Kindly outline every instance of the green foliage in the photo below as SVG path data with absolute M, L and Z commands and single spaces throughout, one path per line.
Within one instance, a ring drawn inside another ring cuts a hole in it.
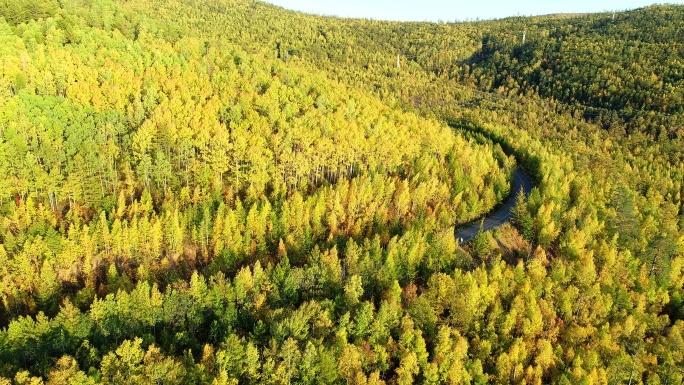
M 472 248 L 474 256 L 475 256 L 481 260 L 487 260 L 491 252 L 491 243 L 492 241 L 491 234 L 487 233 L 483 230 L 483 223 L 481 223 L 480 228 L 478 232 L 472 241 Z
M 0 1 L 0 322 L 0 383 L 90 384 L 95 383 L 366 383 L 629 383 L 680 383 L 683 375 L 684 222 L 680 55 L 681 6 L 658 6 L 619 14 L 614 24 L 606 14 L 511 19 L 471 23 L 400 23 L 325 18 L 291 12 L 260 2 L 238 0 L 149 2 L 140 0 Z M 507 179 L 519 162 L 535 177 L 536 187 L 528 197 L 517 194 L 512 226 L 478 235 L 462 249 L 453 238 L 453 226 L 481 217 L 511 192 Z M 528 31 L 526 44 L 519 41 L 519 29 Z
M 0 18 L 4 18 L 9 24 L 14 25 L 20 24 L 31 20 L 36 20 L 54 16 L 59 8 L 57 1 L 51 0 L 2 0 L 0 3 Z

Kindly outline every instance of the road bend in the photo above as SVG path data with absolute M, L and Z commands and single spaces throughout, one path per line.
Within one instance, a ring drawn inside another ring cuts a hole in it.
M 512 217 L 512 208 L 514 207 L 517 194 L 522 189 L 525 195 L 528 196 L 533 187 L 531 180 L 527 174 L 519 167 L 514 173 L 511 191 L 505 203 L 496 210 L 490 213 L 485 217 L 483 222 L 480 220 L 460 230 L 455 232 L 455 236 L 459 244 L 466 243 L 474 238 L 477 234 L 482 222 L 483 231 L 488 231 L 499 227 L 506 223 L 511 221 Z

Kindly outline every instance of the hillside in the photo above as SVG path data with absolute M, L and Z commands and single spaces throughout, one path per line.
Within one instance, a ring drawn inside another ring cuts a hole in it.
M 155 383 L 176 384 L 301 383 L 353 384 L 466 383 L 680 383 L 684 378 L 684 169 L 682 105 L 682 6 L 656 6 L 615 14 L 564 15 L 452 24 L 378 22 L 309 16 L 251 0 L 72 0 L 0 0 L 0 319 L 0 383 L 32 384 Z M 517 195 L 513 223 L 459 246 L 453 236 L 456 227 L 485 215 L 511 193 L 509 179 L 520 164 L 537 183 L 530 196 Z

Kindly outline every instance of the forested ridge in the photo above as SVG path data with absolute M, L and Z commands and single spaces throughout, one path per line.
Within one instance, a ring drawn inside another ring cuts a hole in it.
M 171 384 L 324 383 L 328 384 L 501 383 L 681 384 L 684 380 L 684 186 L 681 49 L 683 6 L 667 5 L 615 13 L 551 16 L 462 23 L 404 23 L 329 18 L 295 13 L 255 0 L 69 0 L 0 0 L 0 384 Z M 454 228 L 485 215 L 510 194 L 517 194 L 513 223 L 461 245 L 454 240 Z M 513 170 L 521 165 L 537 184 L 529 198 L 509 189 Z

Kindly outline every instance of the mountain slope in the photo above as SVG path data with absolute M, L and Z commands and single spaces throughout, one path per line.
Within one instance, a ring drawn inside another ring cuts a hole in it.
M 0 205 L 0 382 L 29 383 L 366 383 L 679 383 L 684 377 L 684 273 L 684 162 L 678 101 L 677 26 L 682 7 L 664 6 L 613 14 L 555 16 L 453 24 L 376 22 L 302 15 L 260 2 L 241 0 L 106 1 L 102 0 L 46 1 L 24 0 L 0 2 Z M 513 210 L 513 225 L 479 235 L 466 247 L 457 246 L 452 227 L 483 215 L 511 192 L 507 179 L 519 162 L 538 186 L 528 196 L 519 195 Z

